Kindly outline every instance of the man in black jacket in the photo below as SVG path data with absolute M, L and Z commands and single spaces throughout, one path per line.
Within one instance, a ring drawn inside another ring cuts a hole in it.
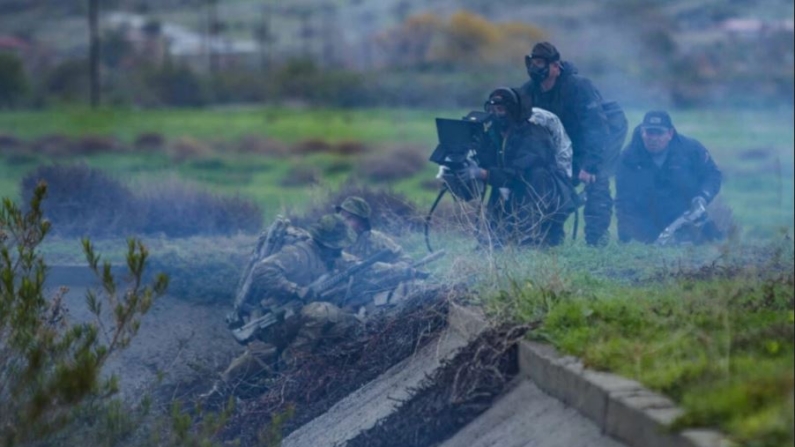
M 617 185 L 616 207 L 617 211 L 619 239 L 625 242 L 632 240 L 648 243 L 654 242 L 665 228 L 687 211 L 703 210 L 719 192 L 722 178 L 721 173 L 705 147 L 699 141 L 679 134 L 674 127 L 668 113 L 664 111 L 649 111 L 645 116 L 642 123 L 634 129 L 631 142 L 621 155 L 616 179 Z M 691 235 L 695 242 L 720 238 L 721 234 L 712 221 L 706 220 L 691 226 L 699 234 Z
M 532 106 L 548 110 L 558 116 L 571 140 L 573 151 L 573 178 L 575 185 L 580 182 L 584 183 L 587 199 L 584 210 L 586 242 L 590 245 L 601 245 L 607 241 L 607 232 L 611 221 L 613 203 L 610 193 L 609 178 L 613 173 L 611 160 L 604 154 L 609 138 L 608 120 L 602 107 L 603 100 L 599 92 L 588 79 L 577 75 L 577 70 L 570 62 L 561 61 L 559 51 L 549 42 L 541 42 L 534 46 L 531 54 L 525 60 L 527 70 L 531 79 L 520 88 L 522 98 L 528 97 Z
M 563 223 L 573 209 L 572 201 L 573 191 L 567 173 L 563 172 L 556 161 L 556 151 L 550 132 L 539 124 L 523 119 L 519 95 L 515 90 L 502 87 L 490 93 L 485 110 L 492 115 L 492 124 L 478 152 L 478 165 L 472 165 L 455 173 L 463 183 L 478 180 L 487 183 L 491 188 L 488 204 L 488 214 L 490 233 L 496 239 L 491 241 L 498 245 L 506 244 L 555 246 L 563 241 Z

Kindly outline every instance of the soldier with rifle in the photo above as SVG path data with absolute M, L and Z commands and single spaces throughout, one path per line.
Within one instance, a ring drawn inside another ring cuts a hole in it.
M 720 191 L 722 175 L 706 148 L 699 142 L 677 132 L 668 113 L 664 111 L 651 111 L 646 113 L 641 124 L 635 128 L 631 141 L 621 156 L 616 179 L 617 194 L 616 201 L 619 240 L 623 242 L 632 240 L 660 245 L 666 245 L 678 242 L 700 243 L 721 238 L 723 234 L 706 214 L 706 207 Z
M 362 259 L 366 258 L 382 250 L 389 250 L 391 254 L 384 262 L 392 264 L 397 263 L 402 263 L 407 266 L 410 259 L 404 252 L 402 247 L 387 235 L 380 231 L 373 229 L 371 223 L 371 207 L 363 198 L 355 196 L 349 196 L 339 205 L 335 207 L 336 212 L 345 219 L 356 235 L 356 241 L 344 251 Z
M 333 304 L 333 289 L 346 284 L 349 277 L 369 267 L 389 253 L 384 250 L 363 264 L 357 264 L 355 258 L 343 254 L 342 250 L 352 244 L 355 236 L 343 219 L 337 215 L 325 215 L 308 229 L 310 238 L 285 247 L 255 264 L 250 274 L 251 278 L 248 291 L 236 305 L 235 313 L 243 316 L 227 318 L 236 340 L 246 344 L 246 351 L 232 362 L 222 376 L 222 380 L 228 383 L 243 379 L 268 369 L 279 359 L 289 363 L 298 352 L 311 350 L 321 339 L 341 338 L 357 324 L 356 316 Z

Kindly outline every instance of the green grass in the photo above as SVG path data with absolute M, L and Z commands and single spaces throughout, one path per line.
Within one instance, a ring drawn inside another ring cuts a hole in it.
M 795 371 L 795 298 L 793 294 L 793 247 L 790 238 L 766 245 L 729 244 L 701 249 L 683 248 L 660 250 L 644 246 L 616 244 L 598 252 L 576 244 L 545 252 L 517 251 L 477 257 L 480 268 L 470 266 L 465 275 L 476 274 L 479 299 L 495 317 L 543 322 L 530 336 L 553 344 L 566 353 L 580 357 L 587 367 L 614 372 L 638 381 L 673 398 L 686 412 L 672 427 L 718 427 L 741 445 L 780 447 L 793 444 L 792 396 Z
M 57 109 L 39 112 L 0 112 L 0 131 L 28 140 L 49 134 L 113 136 L 129 144 L 142 132 L 160 132 L 170 140 L 186 136 L 202 140 L 217 151 L 209 159 L 175 162 L 162 155 L 124 153 L 54 160 L 39 156 L 0 157 L 0 195 L 16 197 L 20 178 L 40 163 L 83 162 L 106 170 L 123 179 L 133 181 L 174 174 L 223 194 L 240 194 L 253 199 L 264 208 L 266 220 L 287 208 L 297 209 L 317 194 L 341 184 L 354 171 L 324 173 L 341 158 L 328 155 L 280 158 L 229 153 L 222 148 L 244 135 L 258 135 L 290 143 L 315 138 L 335 142 L 354 140 L 369 144 L 374 152 L 387 145 L 408 144 L 427 148 L 429 154 L 435 145 L 434 116 L 458 117 L 467 110 L 434 111 L 398 109 L 343 110 L 249 107 L 196 110 L 164 110 L 142 111 L 118 109 L 91 110 L 78 108 Z M 673 119 L 682 133 L 698 138 L 708 147 L 726 176 L 721 197 L 731 208 L 745 233 L 755 237 L 767 237 L 781 227 L 793 228 L 795 202 L 793 176 L 793 138 L 792 111 L 672 110 Z M 426 209 L 434 198 L 433 192 L 421 188 L 421 182 L 434 176 L 435 168 L 430 163 L 422 173 L 387 186 L 408 196 Z M 279 184 L 290 170 L 299 163 L 321 170 L 322 180 L 319 186 L 284 188 Z M 630 126 L 640 121 L 644 110 L 627 110 Z M 355 166 L 359 156 L 345 158 L 346 163 Z

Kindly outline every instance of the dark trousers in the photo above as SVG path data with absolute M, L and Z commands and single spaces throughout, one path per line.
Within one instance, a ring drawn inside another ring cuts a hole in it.
M 611 197 L 610 188 L 609 177 L 605 176 L 597 176 L 596 181 L 585 186 L 586 200 L 583 211 L 585 224 L 584 226 L 585 240 L 588 245 L 596 246 L 606 244 L 609 238 L 608 231 L 612 215 L 613 201 Z

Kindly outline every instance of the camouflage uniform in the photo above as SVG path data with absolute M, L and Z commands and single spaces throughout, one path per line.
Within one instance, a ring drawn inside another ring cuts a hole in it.
M 345 211 L 362 219 L 365 223 L 366 229 L 358 234 L 357 240 L 344 251 L 360 259 L 366 259 L 384 250 L 389 250 L 392 254 L 381 262 L 375 264 L 369 272 L 361 278 L 361 282 L 372 286 L 360 288 L 358 293 L 373 293 L 373 301 L 377 306 L 397 302 L 407 297 L 417 285 L 410 281 L 401 281 L 396 284 L 387 280 L 388 276 L 404 276 L 410 268 L 411 259 L 406 255 L 402 247 L 386 234 L 370 227 L 371 208 L 365 200 L 356 196 L 349 196 L 336 208 L 337 212 Z
M 311 240 L 301 240 L 262 260 L 253 268 L 253 294 L 264 297 L 260 302 L 263 308 L 284 304 L 294 300 L 302 300 L 301 291 L 323 275 L 335 273 L 353 264 L 354 258 L 342 255 L 341 250 L 353 243 L 353 233 L 341 217 L 333 215 L 323 216 L 310 230 Z M 232 362 L 222 376 L 223 380 L 228 382 L 244 378 L 261 371 L 274 362 L 277 354 L 282 351 L 282 360 L 289 362 L 302 350 L 311 350 L 321 339 L 342 337 L 357 322 L 355 317 L 329 302 L 316 301 L 304 305 L 296 317 L 288 318 L 282 323 L 270 328 L 260 336 L 261 340 L 249 343 L 246 352 Z

